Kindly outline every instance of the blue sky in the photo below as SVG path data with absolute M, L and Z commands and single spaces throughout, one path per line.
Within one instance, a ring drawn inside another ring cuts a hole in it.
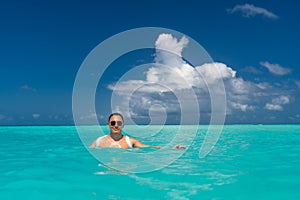
M 150 1 L 141 3 L 141 1 L 29 1 L 14 1 L 2 2 L 0 8 L 1 52 L 0 75 L 0 125 L 61 124 L 73 124 L 72 109 L 72 92 L 76 75 L 84 59 L 97 45 L 115 34 L 135 28 L 144 27 L 161 27 L 175 30 L 185 34 L 201 44 L 224 74 L 222 74 L 226 91 L 226 123 L 300 123 L 300 117 L 300 70 L 298 66 L 300 35 L 299 21 L 300 17 L 298 10 L 300 2 L 292 1 L 186 1 L 182 2 L 170 1 Z M 154 49 L 134 52 L 120 57 L 103 74 L 99 83 L 96 96 L 96 110 L 100 123 L 104 123 L 111 110 L 117 110 L 116 106 L 111 109 L 111 95 L 113 91 L 122 99 L 133 80 L 119 81 L 124 73 L 144 63 L 155 61 L 159 55 Z M 163 105 L 168 115 L 167 123 L 179 123 L 180 106 L 171 93 L 162 91 L 158 94 L 154 85 L 150 92 L 136 91 L 130 102 L 134 120 L 139 123 L 149 123 L 147 108 L 159 104 Z M 200 86 L 191 84 L 198 91 L 197 96 L 201 101 L 201 123 L 208 123 L 210 109 L 204 110 L 210 103 L 203 100 L 206 94 L 200 92 Z M 209 66 L 191 66 L 196 69 L 209 71 Z M 130 85 L 124 89 L 115 86 L 116 82 Z M 145 73 L 149 74 L 150 78 L 140 81 L 148 83 L 152 75 L 148 68 Z M 180 48 L 180 38 L 172 38 L 178 41 L 172 44 Z M 161 69 L 155 68 L 155 73 L 166 73 Z M 162 38 L 168 45 L 173 41 Z M 143 104 L 141 97 L 147 102 L 148 107 Z M 182 45 L 182 52 L 189 47 Z M 81 116 L 88 123 L 88 116 Z M 171 60 L 164 57 L 164 63 Z M 186 78 L 192 78 L 189 73 Z M 206 77 L 213 79 L 214 75 Z M 192 82 L 198 79 L 188 79 Z

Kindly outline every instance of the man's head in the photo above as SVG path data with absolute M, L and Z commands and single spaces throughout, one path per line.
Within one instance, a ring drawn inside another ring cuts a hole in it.
M 110 119 L 114 116 L 120 116 L 122 120 L 123 123 L 124 121 L 122 114 L 118 113 L 113 113 L 109 116 L 108 121 L 109 123 L 110 121 Z
M 110 115 L 108 119 L 108 125 L 110 129 L 110 133 L 116 134 L 120 134 L 124 126 L 124 122 L 123 117 L 120 113 L 114 113 Z

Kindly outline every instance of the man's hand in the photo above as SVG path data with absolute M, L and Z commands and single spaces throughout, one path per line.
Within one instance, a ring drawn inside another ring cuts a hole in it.
M 172 148 L 174 149 L 186 149 L 186 147 L 178 144 L 177 145 Z

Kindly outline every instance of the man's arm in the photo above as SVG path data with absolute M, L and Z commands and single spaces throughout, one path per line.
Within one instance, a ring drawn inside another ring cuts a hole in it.
M 131 141 L 133 147 L 138 148 L 155 148 L 159 149 L 163 147 L 159 146 L 153 146 L 144 144 L 133 138 L 130 138 L 130 142 Z M 174 146 L 173 149 L 183 150 L 186 149 L 186 146 L 183 146 L 178 144 Z
M 96 148 L 96 140 L 94 140 L 94 142 L 88 147 L 91 148 Z
M 130 142 L 131 142 L 133 147 L 138 148 L 155 148 L 159 149 L 162 147 L 160 146 L 153 146 L 144 144 L 137 140 L 133 138 L 130 138 Z

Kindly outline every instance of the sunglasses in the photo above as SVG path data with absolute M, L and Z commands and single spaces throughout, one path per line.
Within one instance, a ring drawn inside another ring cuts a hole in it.
M 118 126 L 122 126 L 123 124 L 123 122 L 121 121 L 110 121 L 110 124 L 111 126 L 115 126 L 117 123 Z

